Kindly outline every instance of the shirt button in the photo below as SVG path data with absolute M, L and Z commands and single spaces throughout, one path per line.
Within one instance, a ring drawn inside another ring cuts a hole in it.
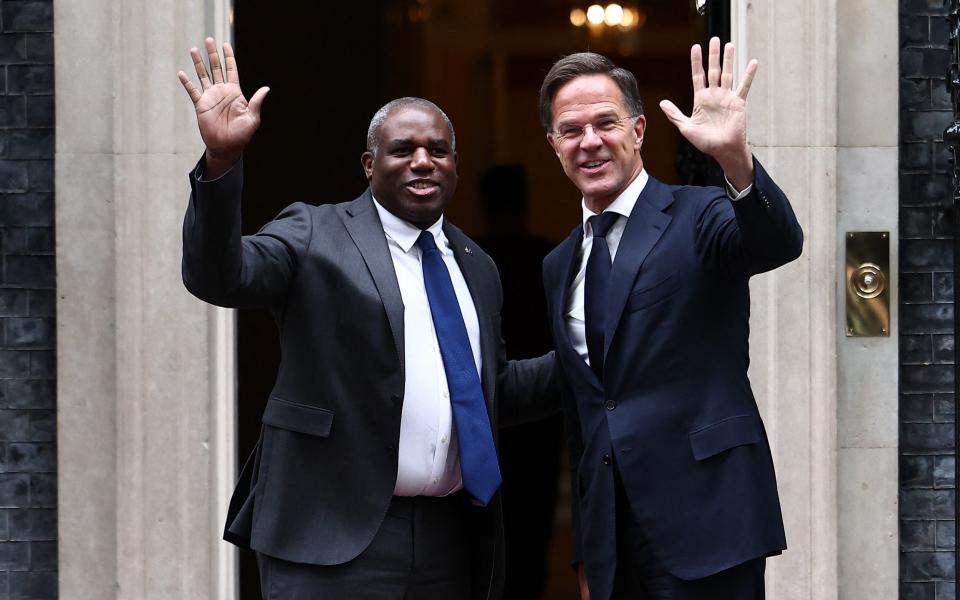
M 605 404 L 605 408 L 609 411 L 613 411 L 616 407 L 616 402 L 612 400 L 607 400 Z
M 604 465 L 610 465 L 612 461 L 611 462 L 611 458 L 609 454 L 604 454 L 602 458 L 602 461 Z
M 447 443 L 447 436 L 445 435 L 444 434 L 441 438 L 441 443 Z
M 444 391 L 442 395 L 444 399 L 445 398 L 449 398 L 449 394 L 448 391 Z
M 439 480 L 438 478 L 434 478 L 433 481 L 434 484 L 436 484 L 440 481 Z

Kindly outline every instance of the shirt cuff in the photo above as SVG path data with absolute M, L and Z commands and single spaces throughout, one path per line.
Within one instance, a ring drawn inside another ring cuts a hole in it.
M 731 201 L 738 201 L 746 197 L 752 190 L 753 184 L 748 185 L 744 190 L 738 192 L 724 174 L 724 178 L 726 186 L 726 192 Z

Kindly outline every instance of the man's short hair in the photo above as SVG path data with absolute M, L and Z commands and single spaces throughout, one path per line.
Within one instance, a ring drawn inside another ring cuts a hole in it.
M 417 97 L 402 97 L 391 101 L 384 105 L 375 113 L 370 122 L 367 135 L 367 150 L 375 156 L 377 153 L 381 128 L 389 115 L 398 109 L 414 106 L 435 111 L 442 117 L 449 131 L 451 139 L 451 150 L 456 151 L 456 138 L 454 128 L 451 121 L 444 111 L 431 101 Z
M 631 72 L 617 66 L 605 56 L 591 52 L 580 52 L 563 57 L 554 64 L 544 79 L 539 93 L 539 109 L 541 122 L 545 130 L 550 132 L 552 123 L 552 102 L 558 90 L 567 83 L 580 76 L 597 74 L 609 76 L 620 88 L 627 108 L 631 111 L 631 117 L 645 114 L 637 81 Z

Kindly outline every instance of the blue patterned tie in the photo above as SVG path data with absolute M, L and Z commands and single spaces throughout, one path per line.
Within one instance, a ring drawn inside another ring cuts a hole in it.
M 425 286 L 446 375 L 454 421 L 459 441 L 460 461 L 464 487 L 477 502 L 486 506 L 501 484 L 501 477 L 491 427 L 477 370 L 467 332 L 450 276 L 431 233 L 423 230 L 416 242 L 422 253 L 422 266 Z
M 605 237 L 611 227 L 620 215 L 614 212 L 606 212 L 588 218 L 593 234 L 591 251 L 586 268 L 584 294 L 585 334 L 590 365 L 602 382 L 603 376 L 605 313 L 608 285 L 612 268 L 612 260 Z

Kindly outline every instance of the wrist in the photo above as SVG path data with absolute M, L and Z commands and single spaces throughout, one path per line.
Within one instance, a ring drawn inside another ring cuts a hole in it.
M 742 151 L 723 160 L 717 160 L 727 180 L 737 191 L 741 191 L 753 183 L 754 177 L 754 170 L 752 153 L 748 145 Z
M 208 148 L 205 153 L 205 179 L 216 179 L 227 171 L 240 160 L 240 153 L 234 154 L 231 153 L 225 154 L 212 153 Z

